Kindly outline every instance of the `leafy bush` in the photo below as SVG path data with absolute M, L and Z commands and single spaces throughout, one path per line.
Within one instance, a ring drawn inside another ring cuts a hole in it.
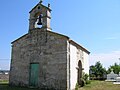
M 80 86 L 78 83 L 76 83 L 75 90 L 78 90 Z
M 90 84 L 92 82 L 90 80 L 86 80 L 86 84 Z
M 81 87 L 85 86 L 86 84 L 90 84 L 91 82 L 89 79 L 89 75 L 84 73 L 83 71 L 82 77 L 81 79 L 80 77 L 81 81 L 78 85 L 78 83 L 76 83 L 75 90 L 77 90 Z
M 84 79 L 81 79 L 81 87 L 85 86 L 85 82 L 86 83 Z
M 90 84 L 89 75 L 84 73 L 84 71 L 81 79 L 82 83 L 83 84 L 80 86 L 84 86 L 86 84 Z

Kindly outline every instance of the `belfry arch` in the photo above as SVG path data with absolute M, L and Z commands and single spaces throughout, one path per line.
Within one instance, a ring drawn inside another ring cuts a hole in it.
M 47 30 L 51 31 L 50 24 L 51 16 L 51 12 L 52 10 L 50 8 L 50 4 L 48 4 L 48 7 L 47 7 L 43 5 L 42 4 L 41 2 L 37 4 L 29 13 L 30 13 L 29 24 L 29 31 L 30 31 L 36 28 L 35 26 L 37 25 L 41 25 L 41 28 L 43 28 Z
M 37 12 L 34 16 L 35 20 L 35 24 L 34 27 L 37 28 L 41 28 L 43 24 L 43 14 L 39 12 Z

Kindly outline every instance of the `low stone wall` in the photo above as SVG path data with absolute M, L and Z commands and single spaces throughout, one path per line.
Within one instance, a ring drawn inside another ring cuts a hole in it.
M 9 80 L 9 74 L 0 74 L 0 81 Z

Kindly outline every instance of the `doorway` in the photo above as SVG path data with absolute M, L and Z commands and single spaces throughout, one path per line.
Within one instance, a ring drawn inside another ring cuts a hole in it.
M 29 80 L 30 86 L 34 87 L 37 87 L 38 86 L 38 82 L 39 70 L 39 64 L 37 63 L 31 63 L 30 66 L 30 76 L 29 74 L 30 78 L 30 82 Z
M 80 60 L 79 59 L 78 66 L 78 84 L 81 85 L 82 72 L 82 64 Z

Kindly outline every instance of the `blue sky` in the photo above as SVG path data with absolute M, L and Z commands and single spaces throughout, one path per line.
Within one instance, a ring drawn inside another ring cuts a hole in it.
M 69 37 L 85 47 L 86 48 L 91 52 L 90 57 L 90 65 L 95 64 L 96 61 L 101 61 L 104 67 L 108 67 L 116 62 L 119 63 L 118 57 L 119 59 L 120 57 L 120 0 L 70 0 L 43 0 L 43 4 L 47 5 L 49 3 L 51 4 L 52 12 L 52 14 L 51 27 L 54 32 L 56 32 L 69 36 Z M 29 15 L 29 11 L 40 1 L 38 0 L 12 0 L 8 1 L 6 0 L 1 0 L 0 3 L 0 30 L 1 28 L 0 39 L 1 43 L 0 44 L 0 68 L 3 69 L 9 69 L 11 54 L 11 42 L 16 39 L 25 34 L 28 32 L 28 28 L 29 22 L 28 23 Z

